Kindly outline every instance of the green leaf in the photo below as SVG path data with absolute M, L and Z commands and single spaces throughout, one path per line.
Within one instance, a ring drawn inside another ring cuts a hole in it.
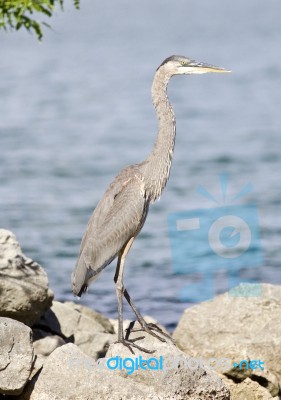
M 39 22 L 32 17 L 35 12 L 36 17 L 45 16 L 51 18 L 55 10 L 55 6 L 58 5 L 63 10 L 64 0 L 0 0 L 0 29 L 20 30 L 23 26 L 27 30 L 35 33 L 35 34 L 40 42 L 43 36 L 41 25 L 48 27 L 50 27 L 50 25 L 44 21 Z M 73 0 L 74 7 L 78 10 L 80 7 L 80 0 Z

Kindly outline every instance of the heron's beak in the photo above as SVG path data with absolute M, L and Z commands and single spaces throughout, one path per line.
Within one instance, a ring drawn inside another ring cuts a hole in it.
M 191 68 L 198 73 L 205 73 L 209 72 L 220 73 L 228 73 L 232 71 L 220 67 L 205 63 L 197 63 L 195 62 L 191 64 L 190 63 L 188 67 L 192 67 Z

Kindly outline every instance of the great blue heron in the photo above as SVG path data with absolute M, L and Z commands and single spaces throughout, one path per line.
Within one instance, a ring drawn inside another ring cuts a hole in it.
M 163 341 L 166 340 L 161 336 L 167 336 L 157 325 L 146 323 L 144 319 L 132 301 L 123 283 L 124 262 L 134 240 L 142 228 L 146 219 L 150 203 L 159 198 L 168 180 L 171 166 L 174 147 L 176 130 L 176 122 L 174 113 L 167 96 L 167 86 L 170 79 L 173 75 L 186 74 L 201 74 L 209 72 L 230 72 L 222 68 L 203 63 L 199 63 L 185 57 L 176 55 L 166 58 L 156 71 L 152 86 L 152 101 L 155 108 L 159 124 L 157 139 L 152 151 L 144 162 L 124 168 L 115 178 L 96 207 L 90 219 L 81 243 L 80 252 L 76 266 L 72 276 L 72 283 L 73 293 L 78 296 L 85 292 L 92 281 L 96 280 L 101 271 L 118 256 L 117 268 L 114 278 L 118 303 L 118 341 L 126 346 L 133 352 L 131 346 L 150 353 L 154 352 L 139 346 L 134 342 L 144 337 L 129 340 L 123 333 L 123 295 L 133 310 L 143 330 Z

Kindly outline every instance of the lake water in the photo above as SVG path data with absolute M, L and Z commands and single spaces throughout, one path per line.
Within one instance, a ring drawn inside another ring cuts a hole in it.
M 281 4 L 279 0 L 255 0 L 228 2 L 221 0 L 208 1 L 166 0 L 134 2 L 127 0 L 117 0 L 110 4 L 99 1 L 83 0 L 80 11 L 76 11 L 70 1 L 64 13 L 60 12 L 50 22 L 54 31 L 46 30 L 42 45 L 25 32 L 1 33 L 0 128 L 0 224 L 15 233 L 26 254 L 44 266 L 57 300 L 72 300 L 70 277 L 75 264 L 81 238 L 91 213 L 110 181 L 123 166 L 144 160 L 154 143 L 157 126 L 150 98 L 150 89 L 155 69 L 170 54 L 180 54 L 231 69 L 233 74 L 174 77 L 169 86 L 169 94 L 177 119 L 177 138 L 171 177 L 160 201 L 151 206 L 148 218 L 127 259 L 125 274 L 125 285 L 143 314 L 149 314 L 170 328 L 174 327 L 184 309 L 192 303 L 192 297 L 181 302 L 179 294 L 183 286 L 193 280 L 188 276 L 174 274 L 167 218 L 171 213 L 211 207 L 212 203 L 197 193 L 196 189 L 200 184 L 217 198 L 221 196 L 219 174 L 229 174 L 229 194 L 235 195 L 250 181 L 254 191 L 239 200 L 239 204 L 255 203 L 259 213 L 259 230 L 264 264 L 254 269 L 253 277 L 258 282 L 281 283 L 281 175 Z M 113 262 L 80 301 L 112 318 L 117 316 L 117 308 L 113 279 L 115 266 Z M 126 317 L 131 317 L 126 306 Z

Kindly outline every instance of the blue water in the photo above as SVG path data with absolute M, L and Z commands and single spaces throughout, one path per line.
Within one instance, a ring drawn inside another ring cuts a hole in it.
M 0 88 L 0 207 L 0 225 L 16 233 L 25 253 L 43 265 L 48 274 L 51 286 L 58 300 L 72 299 L 70 277 L 89 216 L 111 180 L 123 166 L 140 161 L 146 157 L 154 141 L 157 126 L 150 98 L 150 88 L 154 71 L 164 58 L 172 54 L 181 54 L 231 69 L 233 74 L 175 77 L 169 84 L 169 93 L 177 118 L 177 140 L 171 177 L 161 200 L 152 206 L 147 220 L 127 259 L 125 283 L 142 312 L 153 316 L 171 329 L 192 299 L 181 302 L 179 294 L 185 285 L 194 281 L 188 276 L 174 274 L 167 219 L 170 213 L 214 206 L 210 201 L 197 193 L 196 188 L 201 184 L 218 199 L 221 195 L 219 174 L 227 173 L 229 177 L 229 195 L 233 196 L 250 182 L 254 191 L 240 199 L 239 204 L 255 203 L 258 209 L 261 244 L 264 258 L 263 265 L 255 269 L 254 277 L 257 282 L 281 283 L 281 203 L 281 112 L 281 4 L 279 0 L 255 0 L 228 2 L 222 0 L 208 1 L 165 0 L 134 2 L 127 0 L 116 0 L 110 5 L 100 1 L 85 1 L 77 12 L 69 1 L 64 13 L 59 12 L 50 22 L 54 31 L 46 30 L 42 45 L 25 32 L 1 33 Z M 81 301 L 110 317 L 116 317 L 117 307 L 113 282 L 114 264 L 106 269 L 100 278 Z

